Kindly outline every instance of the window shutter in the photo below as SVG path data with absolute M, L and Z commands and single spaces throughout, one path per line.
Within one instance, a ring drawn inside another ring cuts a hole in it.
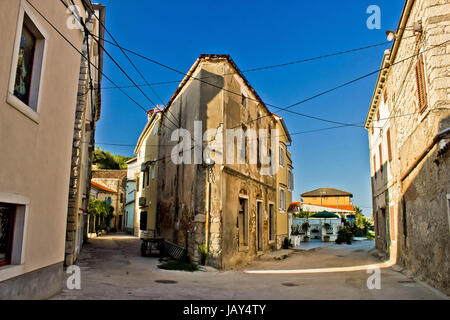
M 419 54 L 415 69 L 416 73 L 416 81 L 418 96 L 419 112 L 423 112 L 427 107 L 427 100 L 426 85 L 424 68 L 423 57 L 424 56 L 420 55 Z
M 391 161 L 392 161 L 392 155 L 391 142 L 390 133 L 390 129 L 387 129 L 387 134 L 386 132 L 387 140 L 388 156 L 388 160 Z
M 373 156 L 373 164 L 374 176 L 376 179 L 377 171 L 376 162 L 376 158 L 374 154 Z

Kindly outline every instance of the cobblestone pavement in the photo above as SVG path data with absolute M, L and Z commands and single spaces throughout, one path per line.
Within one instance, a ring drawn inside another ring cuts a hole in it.
M 81 290 L 68 290 L 65 281 L 62 292 L 51 299 L 185 299 L 189 300 L 206 299 L 297 299 L 301 300 L 308 299 L 447 299 L 444 295 L 421 282 L 410 278 L 389 268 L 381 269 L 381 289 L 368 290 L 366 281 L 370 275 L 365 271 L 295 274 L 246 274 L 248 270 L 315 268 L 347 266 L 358 264 L 364 265 L 380 262 L 367 253 L 373 244 L 367 241 L 356 242 L 351 245 L 334 245 L 303 252 L 295 251 L 283 260 L 257 261 L 234 270 L 226 271 L 211 270 L 194 272 L 169 271 L 157 269 L 158 259 L 141 257 L 139 251 L 140 239 L 118 234 L 92 239 L 84 247 L 77 263 L 81 270 Z

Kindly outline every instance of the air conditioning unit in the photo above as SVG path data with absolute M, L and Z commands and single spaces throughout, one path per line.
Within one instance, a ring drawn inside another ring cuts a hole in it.
M 146 198 L 144 197 L 139 197 L 139 206 L 141 207 L 145 207 L 146 205 Z

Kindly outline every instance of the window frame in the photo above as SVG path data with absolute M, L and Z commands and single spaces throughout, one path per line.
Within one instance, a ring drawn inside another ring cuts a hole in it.
M 17 23 L 12 57 L 11 62 L 9 83 L 8 85 L 6 102 L 31 120 L 38 124 L 40 117 L 44 74 L 46 69 L 47 46 L 47 42 L 49 38 L 48 33 L 34 13 L 32 9 L 25 1 L 21 1 Z M 23 26 L 25 25 L 36 38 L 33 63 L 30 93 L 30 98 L 31 102 L 27 105 L 14 95 L 14 90 L 19 52 Z
M 269 202 L 268 205 L 269 225 L 269 243 L 273 243 L 276 239 L 277 232 L 276 228 L 276 214 L 275 205 L 273 202 Z M 272 207 L 272 212 L 271 210 Z
M 0 260 L 0 267 L 11 264 L 11 259 L 13 247 L 14 234 L 15 222 L 15 217 L 17 209 L 17 206 L 13 204 L 7 203 L 3 203 L 3 201 L 0 205 L 6 207 L 9 211 L 9 215 L 11 216 L 11 220 L 9 224 L 8 229 L 7 242 L 8 240 L 6 251 L 5 258 L 4 260 Z
M 280 145 L 280 155 L 279 157 L 280 167 L 284 168 L 285 164 L 285 151 L 283 145 Z
M 248 250 L 249 246 L 249 234 L 250 236 L 249 229 L 249 221 L 250 223 L 249 214 L 249 197 L 245 195 L 240 194 L 238 197 L 238 203 L 240 203 L 240 200 L 243 200 L 245 205 L 244 211 L 243 215 L 242 220 L 244 224 L 242 233 L 243 237 L 243 239 L 240 238 L 240 234 L 241 232 L 239 229 L 242 227 L 237 222 L 238 228 L 238 238 L 239 236 L 238 244 L 238 248 L 241 250 Z M 238 216 L 237 220 L 239 223 L 239 214 L 241 214 L 239 210 L 237 211 Z
M 387 128 L 386 133 L 387 150 L 388 156 L 388 161 L 391 162 L 392 160 L 392 148 L 391 141 L 390 128 Z
M 428 107 L 428 106 L 427 84 L 424 63 L 423 54 L 419 54 L 417 58 L 417 61 L 415 65 L 416 91 L 417 89 L 418 103 L 419 113 L 422 114 Z
M 279 187 L 279 199 L 278 204 L 280 213 L 285 213 L 286 211 L 286 191 L 283 187 Z M 284 207 L 283 208 L 281 204 L 283 204 Z M 283 196 L 280 194 L 283 193 Z
M 30 199 L 27 197 L 19 194 L 0 192 L 0 202 L 6 204 L 12 205 L 16 207 L 12 246 L 12 248 L 10 264 L 6 265 L 0 266 L 0 282 L 12 278 L 19 276 L 25 273 L 25 269 L 24 264 L 26 252 L 28 217 L 30 203 Z

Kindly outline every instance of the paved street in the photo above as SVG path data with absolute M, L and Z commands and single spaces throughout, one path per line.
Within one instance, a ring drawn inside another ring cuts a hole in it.
M 233 271 L 212 271 L 186 272 L 161 270 L 157 268 L 158 258 L 139 257 L 139 246 L 140 242 L 138 238 L 117 234 L 90 240 L 90 243 L 84 246 L 78 264 L 81 269 L 81 290 L 66 290 L 52 299 L 207 299 L 360 299 L 446 299 L 444 295 L 425 285 L 389 268 L 381 269 L 381 289 L 368 290 L 366 283 L 370 275 L 365 271 L 294 274 L 249 274 L 244 272 L 254 270 L 283 270 L 338 267 L 373 264 L 381 262 L 367 253 L 374 243 L 370 241 L 358 241 L 351 245 L 332 245 L 307 251 L 295 251 L 288 257 L 282 260 L 256 261 Z

